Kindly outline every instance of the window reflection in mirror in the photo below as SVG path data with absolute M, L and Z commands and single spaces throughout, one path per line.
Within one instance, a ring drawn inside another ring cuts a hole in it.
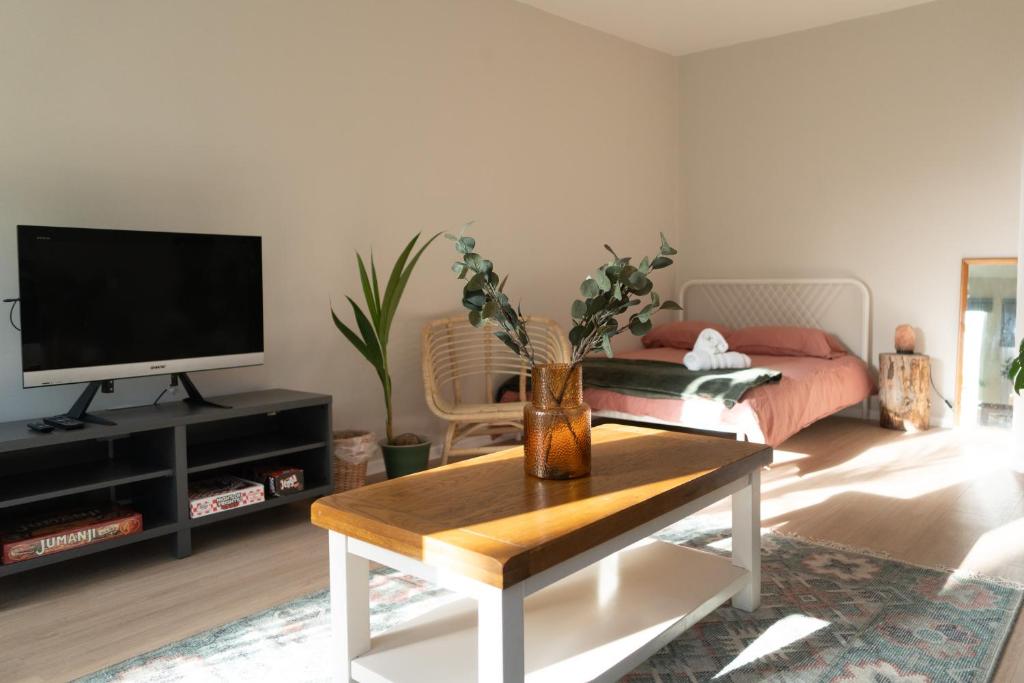
M 957 404 L 958 421 L 961 426 L 982 426 L 1011 427 L 1013 386 L 1007 378 L 1008 366 L 1015 354 L 1017 260 L 1013 258 L 992 259 L 964 259 L 962 266 L 959 352 L 957 380 Z

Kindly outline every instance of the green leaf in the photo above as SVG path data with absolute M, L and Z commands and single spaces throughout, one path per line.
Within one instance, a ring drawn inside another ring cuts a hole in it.
M 339 330 L 366 360 L 376 367 L 374 359 L 368 352 L 366 344 L 363 341 L 353 330 L 340 320 L 332 308 L 332 317 L 335 324 Z
M 476 310 L 471 310 L 468 315 L 469 322 L 475 327 L 478 328 L 483 325 L 483 317 L 480 311 Z
M 683 309 L 680 305 L 675 302 L 670 300 L 666 300 L 659 305 L 659 310 L 667 310 L 682 311 Z
M 608 358 L 613 358 L 613 353 L 611 345 L 610 338 L 607 334 L 601 337 L 601 345 L 602 349 Z
M 463 302 L 462 300 L 463 306 L 471 310 L 480 311 L 486 302 L 486 297 L 483 292 L 476 290 L 464 291 Z
M 577 320 L 583 318 L 587 312 L 587 307 L 585 302 L 577 299 L 572 302 L 571 313 L 572 318 Z
M 456 240 L 456 250 L 464 254 L 472 253 L 476 243 L 474 238 L 466 236 L 463 236 Z
M 464 257 L 464 261 L 470 269 L 476 272 L 481 272 L 482 268 L 482 259 L 477 253 L 466 253 Z
M 668 256 L 674 255 L 678 253 L 675 249 L 670 246 L 665 237 L 663 233 L 660 233 L 661 240 L 660 253 L 661 255 Z
M 511 336 L 507 333 L 503 331 L 496 331 L 494 335 L 505 344 L 509 348 L 518 355 L 521 351 Z
M 378 314 L 379 316 L 381 298 L 380 295 L 378 278 L 374 260 L 373 252 L 371 250 L 370 262 L 371 260 L 371 270 L 372 288 L 374 300 L 377 302 Z
M 587 309 L 587 316 L 595 316 L 607 307 L 609 302 L 608 296 L 604 294 L 599 295 L 586 301 Z
M 438 232 L 422 245 L 406 266 L 406 261 L 420 235 L 418 234 L 412 239 L 396 263 L 386 288 L 382 305 L 380 340 L 382 348 L 386 348 L 392 323 L 398 306 L 415 266 L 425 250 L 442 233 Z
M 594 273 L 592 277 L 599 287 L 601 292 L 608 292 L 611 288 L 611 281 L 602 269 L 598 268 Z
M 358 305 L 351 297 L 346 297 L 350 304 L 367 351 L 367 357 L 374 366 L 379 369 L 386 366 L 381 345 L 376 332 L 367 316 Z
M 584 280 L 580 287 L 580 291 L 583 296 L 589 298 L 597 296 L 601 292 L 600 287 L 596 281 L 589 277 Z
M 646 255 L 642 260 L 637 269 L 642 273 L 646 275 L 651 269 L 651 265 Z
M 619 258 L 617 254 L 615 252 L 608 244 L 603 244 L 604 248 L 611 253 L 616 260 L 620 259 Z
M 637 318 L 630 319 L 629 328 L 630 332 L 636 336 L 642 336 L 648 332 L 649 332 L 653 325 L 650 321 L 642 321 Z
M 672 264 L 673 260 L 665 256 L 657 256 L 651 264 L 651 268 L 655 270 L 664 268 Z
M 382 330 L 380 335 L 383 345 L 387 345 L 388 331 L 401 295 L 401 288 L 400 283 L 406 262 L 421 234 L 417 233 L 404 248 L 393 266 L 386 285 L 382 301 L 381 314 Z
M 578 345 L 586 338 L 590 331 L 587 326 L 577 325 L 572 328 L 569 333 L 569 341 L 574 346 Z
M 639 270 L 635 270 L 628 275 L 627 282 L 632 289 L 639 291 L 648 280 L 646 276 Z
M 496 301 L 490 300 L 485 303 L 482 309 L 481 314 L 484 319 L 493 319 L 498 314 L 500 307 Z
M 379 301 L 374 295 L 373 289 L 363 260 L 360 254 L 356 253 L 360 280 L 370 317 L 376 327 L 379 323 Z
M 487 284 L 487 274 L 480 272 L 478 272 L 471 277 L 466 285 L 467 289 L 482 291 L 484 286 Z

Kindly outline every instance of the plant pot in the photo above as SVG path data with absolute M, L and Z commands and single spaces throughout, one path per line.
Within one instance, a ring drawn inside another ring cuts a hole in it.
M 527 474 L 543 479 L 571 479 L 589 476 L 591 467 L 591 410 L 582 400 L 582 369 L 580 365 L 556 364 L 541 364 L 532 369 L 532 390 L 531 403 L 524 408 L 524 466 Z
M 387 476 L 391 479 L 426 470 L 428 466 L 431 446 L 431 442 L 425 441 L 418 444 L 400 446 L 381 443 Z

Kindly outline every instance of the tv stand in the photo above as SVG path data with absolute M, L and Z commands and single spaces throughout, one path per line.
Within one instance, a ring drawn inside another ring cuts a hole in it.
M 0 578 L 155 538 L 165 538 L 178 558 L 190 554 L 192 534 L 209 525 L 285 505 L 306 503 L 332 492 L 331 396 L 279 389 L 271 389 L 222 397 L 230 409 L 197 409 L 180 401 L 100 412 L 100 418 L 116 417 L 117 424 L 87 424 L 83 429 L 39 433 L 26 429 L 26 420 L 0 423 L 0 530 L 12 529 L 35 515 L 118 503 L 143 514 L 143 531 L 11 564 L 0 564 Z M 267 466 L 291 466 L 303 469 L 306 490 L 194 519 L 190 514 L 188 491 L 191 482 L 227 475 L 253 480 L 256 468 Z
M 231 408 L 229 406 L 206 400 L 189 377 L 186 372 L 172 374 L 172 385 L 176 385 L 179 381 L 185 389 L 187 397 L 182 401 L 190 406 L 197 407 L 209 407 L 225 409 Z
M 88 409 L 96 394 L 102 388 L 106 394 L 110 391 L 111 384 L 103 381 L 91 381 L 87 386 L 68 412 L 64 416 L 80 421 L 93 424 L 111 426 L 115 426 L 116 422 L 88 413 Z

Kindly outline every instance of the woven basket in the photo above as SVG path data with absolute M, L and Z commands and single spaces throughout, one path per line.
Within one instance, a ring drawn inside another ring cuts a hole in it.
M 340 492 L 364 486 L 366 480 L 367 462 L 379 447 L 373 434 L 369 432 L 353 430 L 342 430 L 333 433 L 334 455 L 333 460 L 333 470 L 334 492 Z M 341 454 L 346 453 L 350 458 L 352 451 L 362 451 L 366 453 L 365 457 L 359 462 L 352 462 Z

